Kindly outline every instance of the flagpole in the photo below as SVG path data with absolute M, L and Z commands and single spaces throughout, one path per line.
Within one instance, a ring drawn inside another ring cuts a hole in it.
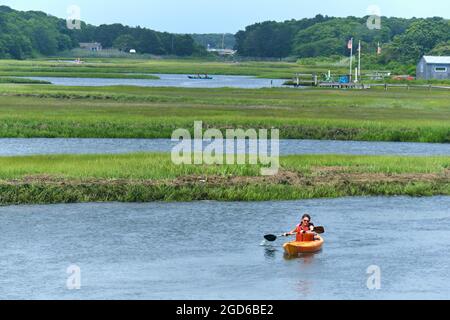
M 350 76 L 349 80 L 350 84 L 352 82 L 353 66 L 353 39 L 352 37 L 350 41 L 351 45 L 351 49 L 350 47 L 351 52 L 350 59 L 350 70 L 349 74 Z
M 360 81 L 361 81 L 361 52 L 362 48 L 361 45 L 361 41 L 359 41 L 359 45 L 358 49 L 359 53 L 358 62 L 358 73 Z

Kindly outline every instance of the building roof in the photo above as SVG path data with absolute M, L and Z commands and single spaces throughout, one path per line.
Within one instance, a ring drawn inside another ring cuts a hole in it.
M 220 55 L 233 55 L 237 53 L 237 51 L 236 50 L 228 49 L 212 49 L 210 48 L 206 50 L 209 52 L 214 52 L 219 54 Z
M 431 64 L 450 64 L 450 56 L 424 56 L 425 62 Z
M 93 43 L 80 43 L 78 44 L 82 47 L 97 47 L 101 46 L 101 43 L 95 42 L 91 42 Z

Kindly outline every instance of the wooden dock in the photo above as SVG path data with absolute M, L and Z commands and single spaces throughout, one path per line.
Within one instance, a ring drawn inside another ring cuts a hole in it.
M 320 82 L 319 84 L 318 82 L 318 87 L 323 88 L 330 88 L 349 89 L 369 89 L 370 87 L 370 85 L 366 85 L 362 83 L 350 83 L 330 82 Z

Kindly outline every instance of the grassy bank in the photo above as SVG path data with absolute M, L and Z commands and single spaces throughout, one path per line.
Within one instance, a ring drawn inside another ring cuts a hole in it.
M 418 89 L 410 90 L 393 88 L 386 93 L 381 87 L 363 91 L 355 90 L 331 90 L 281 88 L 248 90 L 226 88 L 216 89 L 114 87 L 93 88 L 2 84 L 0 88 L 0 137 L 70 137 L 93 138 L 169 138 L 176 128 L 192 128 L 194 121 L 204 121 L 205 127 L 228 128 L 280 128 L 282 138 L 388 141 L 450 142 L 450 127 L 447 120 L 450 116 L 450 91 Z
M 51 84 L 51 82 L 39 80 L 28 79 L 20 78 L 16 78 L 0 77 L 0 84 Z
M 72 72 L 64 71 L 60 72 L 54 71 L 49 71 L 45 72 L 41 71 L 28 72 L 30 71 L 22 72 L 17 71 L 15 72 L 6 72 L 2 71 L 4 72 L 0 72 L 0 77 L 45 77 L 68 78 L 92 78 L 115 79 L 144 79 L 157 80 L 161 79 L 157 76 L 152 75 L 134 74 L 117 73 L 83 72 Z M 26 83 L 25 81 L 21 83 Z
M 259 166 L 174 166 L 170 160 L 170 155 L 162 154 L 130 154 L 128 155 L 104 155 L 44 156 L 0 158 L 0 203 L 4 205 L 13 204 L 58 203 L 105 201 L 137 202 L 211 200 L 236 201 L 286 200 L 326 197 L 387 195 L 429 196 L 434 195 L 450 195 L 450 157 L 390 157 L 358 156 L 290 156 L 281 158 L 281 168 L 278 175 L 269 177 L 259 176 Z

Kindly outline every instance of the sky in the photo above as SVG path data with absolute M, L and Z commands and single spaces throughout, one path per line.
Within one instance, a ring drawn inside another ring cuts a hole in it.
M 159 31 L 164 31 L 178 33 L 234 33 L 253 23 L 271 20 L 280 21 L 313 17 L 317 14 L 333 16 L 364 16 L 374 11 L 367 10 L 371 6 L 377 6 L 382 16 L 411 17 L 426 17 L 439 16 L 450 19 L 450 0 L 321 0 L 317 1 L 305 0 L 126 0 L 0 0 L 0 4 L 9 6 L 17 10 L 39 10 L 63 18 L 68 18 L 68 6 L 75 5 L 80 8 L 81 20 L 94 25 L 116 23 L 121 23 L 126 25 L 147 27 Z

